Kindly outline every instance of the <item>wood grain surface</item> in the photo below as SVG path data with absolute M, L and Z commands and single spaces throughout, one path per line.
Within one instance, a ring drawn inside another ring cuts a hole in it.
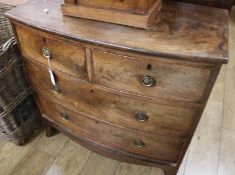
M 181 164 L 179 175 L 190 175 L 191 172 L 197 172 L 197 175 L 212 175 L 216 174 L 221 175 L 229 175 L 234 174 L 235 170 L 234 162 L 235 142 L 235 137 L 234 139 L 235 132 L 234 128 L 235 128 L 234 122 L 232 122 L 232 111 L 235 103 L 230 102 L 235 92 L 235 90 L 232 83 L 233 77 L 232 73 L 235 62 L 230 61 L 227 68 L 222 69 L 224 75 L 220 77 L 216 83 L 213 93 L 209 100 L 210 105 L 206 107 L 207 114 L 210 113 L 212 114 L 202 116 L 202 121 L 206 121 L 210 120 L 206 126 L 201 121 L 200 124 L 197 132 L 198 134 L 194 137 L 190 147 L 189 146 L 188 152 L 194 152 L 185 155 L 184 163 Z M 66 143 L 54 158 L 56 161 L 52 162 L 48 162 L 49 170 L 47 166 L 40 166 L 41 171 L 47 172 L 47 175 L 61 174 L 66 175 L 77 175 L 83 170 L 84 173 L 91 170 L 93 175 L 100 175 L 100 169 L 105 169 L 102 175 L 113 175 L 108 165 L 114 164 L 115 161 L 104 157 L 96 159 L 94 156 L 89 156 L 90 151 L 71 141 L 67 142 L 67 138 L 60 132 L 59 137 L 55 137 L 55 139 L 51 140 L 50 145 L 56 149 L 57 149 L 57 143 L 61 142 Z M 1 173 L 8 175 L 17 166 L 19 171 L 27 171 L 25 170 L 20 170 L 27 168 L 24 166 L 18 166 L 23 159 L 28 159 L 30 163 L 34 157 L 30 156 L 26 156 L 29 151 L 35 147 L 39 147 L 43 150 L 47 151 L 46 146 L 40 146 L 43 145 L 48 145 L 47 139 L 41 137 L 46 134 L 44 132 L 39 135 L 34 136 L 30 143 L 23 147 L 18 147 L 11 143 L 0 138 L 0 157 L 1 165 L 0 163 Z M 122 166 L 121 169 L 127 175 L 129 175 L 137 170 L 138 172 L 145 172 L 140 175 L 149 175 L 149 168 L 151 171 L 150 175 L 162 175 L 164 174 L 160 169 L 147 166 L 141 168 L 135 167 L 137 165 Z M 235 45 L 234 35 L 235 35 L 234 17 L 231 17 L 230 24 L 230 47 L 233 48 Z M 222 125 L 221 118 L 218 122 L 218 115 L 214 118 L 212 112 L 220 106 L 219 111 L 215 112 L 223 117 L 225 123 L 226 119 L 226 124 Z M 91 163 L 94 158 L 94 162 L 99 162 L 100 165 L 89 163 L 89 166 L 85 166 L 88 159 Z M 210 160 L 210 162 L 205 169 L 205 164 L 201 163 L 204 159 Z M 230 49 L 231 61 L 234 57 L 234 49 Z M 215 129 L 219 124 L 221 129 L 223 126 L 223 130 L 219 129 L 219 132 L 214 132 Z M 213 138 L 206 142 L 208 135 Z M 213 150 L 208 155 L 208 151 L 212 148 L 213 144 Z M 203 134 L 211 130 L 210 134 Z M 38 162 L 36 163 L 42 165 L 43 163 Z M 227 96 L 224 96 L 224 92 L 226 92 Z M 42 175 L 40 174 L 33 173 L 36 175 Z M 196 145 L 200 142 L 200 146 Z M 219 147 L 219 151 L 215 148 Z M 207 116 L 212 115 L 212 118 Z M 191 146 L 194 149 L 190 150 Z M 204 141 L 198 141 L 199 139 Z
M 58 102 L 63 102 L 63 104 L 71 108 L 87 115 L 91 117 L 123 127 L 150 133 L 156 133 L 160 135 L 173 136 L 185 138 L 194 119 L 193 119 L 197 109 L 200 110 L 200 108 L 196 108 L 189 105 L 187 107 L 181 106 L 175 106 L 178 104 L 165 105 L 152 101 L 145 101 L 141 98 L 133 99 L 129 97 L 125 97 L 120 94 L 116 95 L 95 88 L 85 83 L 80 82 L 58 73 L 55 73 L 57 80 L 57 84 L 62 93 L 56 94 L 52 89 L 49 75 L 45 67 L 41 67 L 34 63 L 27 63 L 26 68 L 29 73 L 35 75 L 30 77 L 31 82 L 34 89 L 41 94 Z M 137 121 L 135 117 L 139 112 L 143 112 L 148 116 L 148 120 L 144 122 Z
M 145 0 L 133 1 L 107 1 L 100 0 L 92 2 L 83 2 L 79 1 L 79 3 L 75 5 L 70 3 L 61 4 L 62 11 L 63 15 L 88 19 L 118 24 L 140 28 L 147 29 L 152 26 L 156 19 L 159 19 L 155 17 L 161 9 L 162 5 L 162 0 L 149 1 Z M 131 2 L 131 4 L 128 3 Z
M 43 97 L 44 96 L 37 95 L 37 101 L 40 107 L 42 114 L 50 118 L 61 125 L 71 130 L 84 137 L 89 139 L 98 144 L 113 148 L 127 153 L 134 154 L 145 157 L 150 159 L 154 159 L 168 163 L 173 163 L 177 162 L 180 153 L 183 147 L 184 143 L 183 141 L 165 137 L 158 137 L 160 136 L 134 131 L 129 131 L 125 129 L 100 122 L 94 119 L 90 119 L 85 117 L 80 114 L 66 108 Z M 144 147 L 138 147 L 134 144 L 136 140 L 140 140 L 144 143 Z M 68 119 L 61 118 L 61 113 L 68 115 Z
M 123 50 L 159 56 L 176 57 L 179 59 L 205 60 L 213 62 L 227 62 L 228 56 L 228 45 L 227 40 L 228 36 L 228 12 L 225 10 L 205 7 L 195 6 L 189 4 L 185 5 L 178 3 L 167 3 L 163 4 L 163 8 L 161 14 L 161 21 L 148 30 L 137 29 L 123 26 L 99 22 L 76 18 L 64 17 L 61 12 L 59 3 L 45 2 L 41 0 L 37 1 L 34 0 L 22 6 L 18 7 L 5 14 L 10 18 L 30 26 L 44 30 L 78 40 Z M 49 9 L 49 13 L 44 13 L 45 8 Z
M 167 63 L 141 60 L 137 58 L 130 58 L 114 54 L 108 54 L 108 53 L 93 51 L 94 73 L 94 83 L 102 85 L 111 88 L 126 92 L 129 92 L 142 95 L 175 101 L 180 101 L 189 102 L 200 103 L 203 97 L 203 93 L 206 86 L 208 82 L 211 72 L 214 68 L 197 68 L 193 67 L 174 64 L 174 62 Z M 146 87 L 142 82 L 143 77 L 149 75 L 156 83 L 151 87 Z
M 80 5 L 88 6 L 86 5 L 92 6 L 98 8 L 106 8 L 114 10 L 115 9 L 130 11 L 135 12 L 143 12 L 140 14 L 146 14 L 153 4 L 155 2 L 152 0 L 136 0 L 128 1 L 110 0 L 95 0 L 91 1 L 87 0 L 80 0 L 75 4 Z
M 47 58 L 43 56 L 42 49 L 44 48 L 48 48 L 51 54 L 50 62 L 53 69 L 67 73 L 73 76 L 75 76 L 85 81 L 88 81 L 88 77 L 87 73 L 85 55 L 85 48 L 84 48 L 70 44 L 61 40 L 57 40 L 49 37 L 46 36 L 48 35 L 40 35 L 39 36 L 37 32 L 32 32 L 26 28 L 17 27 L 16 29 L 20 44 L 21 44 L 21 51 L 23 56 L 28 58 L 30 59 L 34 59 L 40 63 L 41 63 L 48 66 L 48 60 Z

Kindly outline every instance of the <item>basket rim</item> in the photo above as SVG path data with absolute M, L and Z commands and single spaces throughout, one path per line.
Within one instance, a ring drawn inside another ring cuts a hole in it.
M 9 49 L 12 48 L 17 45 L 17 41 L 15 37 L 12 37 L 0 46 L 0 56 L 4 55 L 7 51 L 8 52 Z

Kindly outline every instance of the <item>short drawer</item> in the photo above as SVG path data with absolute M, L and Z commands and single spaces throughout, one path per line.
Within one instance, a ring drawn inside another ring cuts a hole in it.
M 48 73 L 46 69 L 35 64 L 27 63 L 26 68 L 30 76 L 30 78 L 33 88 L 38 92 L 59 102 L 63 102 L 63 104 L 71 108 L 94 118 L 120 126 L 134 130 L 157 134 L 160 135 L 185 138 L 187 135 L 197 109 L 196 107 L 189 106 L 178 106 L 174 104 L 162 104 L 159 102 L 154 100 L 150 101 L 142 98 L 136 98 L 112 93 L 112 91 L 106 91 L 91 85 L 91 84 L 81 82 L 77 80 L 59 73 L 55 73 L 56 77 L 56 81 L 59 91 L 58 93 L 55 92 L 50 81 Z
M 71 44 L 60 40 L 49 37 L 36 33 L 36 30 L 30 31 L 33 29 L 28 29 L 20 26 L 16 26 L 17 33 L 20 43 L 22 54 L 25 58 L 34 60 L 40 63 L 48 66 L 48 60 L 46 56 L 50 56 L 50 61 L 53 69 L 66 73 L 70 75 L 75 76 L 83 80 L 87 81 L 88 79 L 86 64 L 85 57 L 85 49 L 76 45 Z
M 184 65 L 180 65 L 173 62 L 169 63 L 164 62 L 164 57 L 163 62 L 151 61 L 142 60 L 135 58 L 126 57 L 119 55 L 97 51 L 93 51 L 94 71 L 94 82 L 100 85 L 117 90 L 140 95 L 159 98 L 164 99 L 176 101 L 189 102 L 199 102 L 202 100 L 205 88 L 206 87 L 211 73 L 211 69 L 205 68 L 193 67 Z
M 94 142 L 126 153 L 149 158 L 150 159 L 154 159 L 171 162 L 173 163 L 177 162 L 179 156 L 182 149 L 184 145 L 184 141 L 170 138 L 153 135 L 135 131 L 131 131 L 112 125 L 104 123 L 94 119 L 88 118 L 82 115 L 49 100 L 39 95 L 36 97 L 40 107 L 41 113 L 45 115 L 61 125 L 86 138 Z

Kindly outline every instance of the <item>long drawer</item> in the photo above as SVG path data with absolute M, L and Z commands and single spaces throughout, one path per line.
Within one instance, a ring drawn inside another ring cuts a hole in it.
M 20 43 L 22 54 L 25 58 L 34 60 L 44 65 L 48 65 L 48 56 L 53 69 L 57 70 L 79 78 L 82 80 L 88 81 L 87 69 L 86 64 L 85 53 L 85 49 L 83 48 L 64 41 L 49 37 L 43 33 L 32 29 L 28 30 L 24 27 L 16 26 L 16 29 Z
M 41 113 L 52 119 L 57 123 L 90 140 L 94 142 L 117 150 L 135 155 L 140 156 L 146 157 L 150 159 L 155 159 L 164 161 L 168 161 L 173 163 L 177 162 L 180 153 L 184 145 L 184 141 L 179 140 L 170 138 L 167 138 L 159 136 L 136 131 L 131 131 L 115 126 L 104 123 L 94 119 L 88 118 L 80 114 L 47 99 L 42 96 L 37 95 L 37 101 L 40 107 Z
M 185 65 L 181 65 L 173 61 L 164 62 L 164 57 L 161 62 L 159 61 L 145 60 L 99 51 L 93 51 L 94 73 L 94 82 L 103 86 L 121 91 L 127 92 L 140 95 L 176 101 L 191 102 L 195 103 L 200 103 L 203 97 L 205 89 L 208 83 L 209 78 L 211 73 L 211 69 Z
M 36 64 L 28 62 L 26 66 L 28 73 L 34 75 L 29 77 L 33 87 L 36 91 L 59 102 L 63 102 L 64 105 L 97 119 L 130 129 L 152 133 L 160 135 L 184 138 L 186 137 L 197 108 L 190 106 L 176 106 L 173 104 L 169 105 L 160 103 L 154 100 L 151 101 L 141 98 L 128 97 L 120 94 L 116 94 L 96 87 L 88 83 L 84 83 L 75 79 L 59 73 L 54 73 L 56 77 L 56 81 L 59 91 L 56 93 L 53 88 L 52 84 L 50 81 L 49 74 L 46 67 L 43 67 Z

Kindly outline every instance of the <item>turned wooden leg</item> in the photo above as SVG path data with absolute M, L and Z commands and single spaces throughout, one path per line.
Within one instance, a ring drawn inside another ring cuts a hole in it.
M 48 124 L 47 123 L 45 127 L 46 129 L 46 137 L 51 137 L 56 133 L 56 129 L 55 129 L 51 126 Z

